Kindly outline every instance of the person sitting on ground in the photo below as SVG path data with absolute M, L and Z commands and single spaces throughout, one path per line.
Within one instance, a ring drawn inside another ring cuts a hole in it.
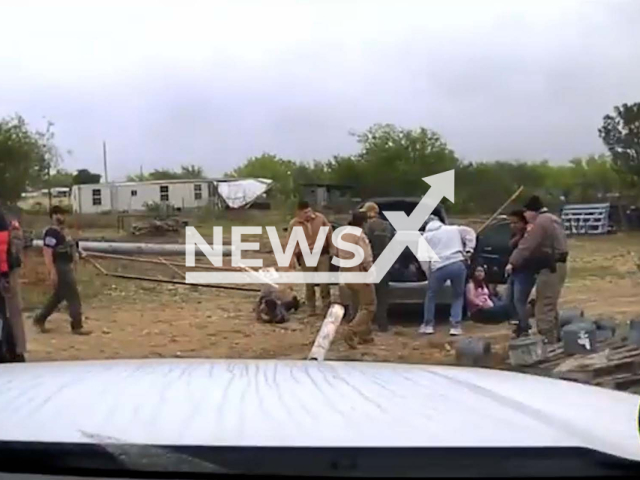
M 266 284 L 263 288 L 256 307 L 256 313 L 258 321 L 265 323 L 272 323 L 281 324 L 288 321 L 288 314 L 292 311 L 298 311 L 300 304 L 298 297 L 290 287 L 283 285 L 277 286 Z
M 472 320 L 499 322 L 508 320 L 511 316 L 511 309 L 509 304 L 492 295 L 490 290 L 485 281 L 485 270 L 483 266 L 477 266 L 472 277 L 469 281 L 466 288 L 466 298 L 468 311 Z

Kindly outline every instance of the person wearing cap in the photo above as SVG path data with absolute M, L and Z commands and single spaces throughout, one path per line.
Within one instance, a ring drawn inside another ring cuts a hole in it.
M 71 324 L 71 330 L 73 334 L 86 335 L 92 332 L 83 328 L 81 300 L 75 276 L 75 268 L 80 252 L 77 244 L 66 231 L 65 224 L 65 210 L 59 206 L 53 206 L 50 212 L 52 223 L 50 227 L 45 230 L 43 240 L 43 255 L 53 292 L 42 309 L 36 315 L 33 320 L 34 325 L 42 332 L 46 332 L 45 322 L 63 301 L 67 302 Z
M 520 241 L 510 257 L 506 270 L 507 275 L 511 275 L 514 271 L 525 268 L 530 269 L 537 273 L 536 288 L 535 318 L 538 331 L 549 343 L 556 343 L 559 338 L 559 326 L 557 320 L 557 312 L 558 302 L 565 282 L 567 270 L 566 264 L 568 257 L 567 239 L 562 221 L 546 209 L 540 197 L 534 195 L 524 204 L 525 216 L 528 222 L 533 225 L 527 234 Z
M 353 305 L 357 308 L 354 319 L 347 325 L 344 340 L 348 346 L 355 349 L 359 345 L 373 342 L 372 330 L 371 326 L 376 312 L 376 294 L 374 285 L 369 283 L 345 283 L 344 287 L 348 289 Z M 367 220 L 367 214 L 358 210 L 352 216 L 350 225 L 361 229 L 359 233 L 346 233 L 342 235 L 342 241 L 358 246 L 364 251 L 364 257 L 360 264 L 350 267 L 340 266 L 340 272 L 368 272 L 373 264 L 373 256 L 370 244 L 363 229 Z M 336 256 L 343 260 L 351 260 L 355 257 L 353 251 L 337 247 Z
M 370 244 L 373 257 L 374 264 L 392 239 L 394 235 L 394 231 L 390 223 L 380 218 L 378 205 L 372 202 L 368 202 L 363 205 L 360 211 L 367 215 L 367 221 L 364 227 L 364 231 Z M 375 317 L 374 321 L 380 331 L 385 332 L 389 330 L 387 313 L 388 309 L 389 281 L 387 272 L 381 281 L 375 285 L 377 305 Z
M 464 226 L 444 225 L 438 216 L 432 214 L 427 221 L 424 238 L 439 260 L 421 262 L 428 278 L 427 290 L 424 311 L 424 320 L 419 330 L 421 334 L 434 334 L 434 328 L 436 303 L 440 292 L 446 283 L 450 282 L 453 297 L 451 305 L 450 317 L 451 327 L 449 333 L 454 336 L 462 335 L 461 325 L 465 295 L 465 282 L 467 275 L 467 267 L 476 245 L 476 235 L 473 229 Z

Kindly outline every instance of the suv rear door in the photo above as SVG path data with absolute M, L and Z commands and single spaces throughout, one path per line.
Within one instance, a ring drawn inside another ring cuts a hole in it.
M 476 247 L 474 254 L 473 263 L 477 265 L 482 265 L 485 267 L 487 283 L 494 284 L 502 284 L 506 283 L 506 279 L 504 271 L 508 261 L 511 251 L 509 245 L 509 241 L 511 237 L 511 232 L 509 221 L 505 219 L 500 219 L 490 225 L 482 232 L 478 235 Z

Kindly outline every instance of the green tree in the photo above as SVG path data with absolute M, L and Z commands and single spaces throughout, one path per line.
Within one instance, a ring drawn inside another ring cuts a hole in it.
M 167 169 L 156 169 L 147 174 L 142 173 L 129 175 L 126 177 L 127 181 L 138 182 L 160 180 L 194 179 L 203 179 L 207 177 L 202 167 L 194 165 L 182 165 L 178 171 Z
M 70 187 L 74 184 L 73 180 L 74 174 L 66 170 L 62 169 L 56 169 L 54 173 L 52 173 L 47 183 L 53 188 L 60 187 Z
M 296 162 L 280 158 L 275 155 L 267 153 L 263 153 L 262 155 L 249 158 L 244 164 L 227 174 L 228 177 L 237 178 L 263 178 L 273 180 L 274 186 L 270 192 L 280 200 L 288 201 L 296 196 L 297 186 L 294 175 L 299 166 Z
M 180 174 L 181 178 L 190 179 L 202 179 L 206 178 L 204 170 L 201 166 L 191 165 L 182 165 Z
M 73 175 L 72 180 L 73 185 L 90 184 L 95 184 L 100 183 L 102 176 L 96 173 L 93 173 L 87 169 L 80 169 Z
M 614 166 L 620 171 L 634 178 L 636 182 L 640 181 L 640 103 L 624 104 L 614 107 L 614 115 L 607 114 L 603 119 L 603 123 L 598 132 L 609 152 Z
M 54 142 L 53 124 L 49 122 L 45 131 L 32 130 L 21 116 L 16 116 L 0 119 L 0 199 L 9 202 L 15 202 L 28 187 L 41 188 L 47 184 L 52 171 L 59 164 L 61 156 Z
M 338 183 L 352 183 L 357 180 L 358 193 L 364 197 L 387 195 L 421 195 L 428 189 L 421 178 L 458 167 L 460 162 L 441 136 L 436 132 L 422 127 L 415 129 L 405 129 L 389 124 L 377 124 L 365 131 L 355 135 L 361 148 L 359 153 L 351 157 L 341 157 L 334 159 L 330 166 L 330 176 Z

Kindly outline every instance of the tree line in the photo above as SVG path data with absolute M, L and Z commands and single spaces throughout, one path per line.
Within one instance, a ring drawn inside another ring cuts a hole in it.
M 261 177 L 273 179 L 275 183 L 273 194 L 276 199 L 283 201 L 300 196 L 303 183 L 327 183 L 353 186 L 353 195 L 363 199 L 381 196 L 422 196 L 428 188 L 421 178 L 450 169 L 456 169 L 456 203 L 449 206 L 451 211 L 459 213 L 483 213 L 492 211 L 511 195 L 520 186 L 524 187 L 523 196 L 535 193 L 545 198 L 550 207 L 557 207 L 564 203 L 607 202 L 611 193 L 631 196 L 637 201 L 640 183 L 640 102 L 632 105 L 625 104 L 614 109 L 614 114 L 605 116 L 598 132 L 609 153 L 573 159 L 559 165 L 543 160 L 535 162 L 503 161 L 466 162 L 461 160 L 437 132 L 425 128 L 407 129 L 388 124 L 374 125 L 364 132 L 355 135 L 360 148 L 356 154 L 347 156 L 335 156 L 328 161 L 298 162 L 267 153 L 248 159 L 245 163 L 228 174 L 232 177 Z
M 352 195 L 363 199 L 378 196 L 422 196 L 427 189 L 422 177 L 452 169 L 456 169 L 456 203 L 449 207 L 456 213 L 482 213 L 492 211 L 521 185 L 526 189 L 523 195 L 534 193 L 542 195 L 552 207 L 569 201 L 573 203 L 606 201 L 608 194 L 624 194 L 637 197 L 640 185 L 640 102 L 615 107 L 612 114 L 605 115 L 598 133 L 609 153 L 573 159 L 564 164 L 554 165 L 544 160 L 535 162 L 505 161 L 466 162 L 460 159 L 438 132 L 423 127 L 408 129 L 389 124 L 377 124 L 362 132 L 355 134 L 360 150 L 352 155 L 337 155 L 325 161 L 301 162 L 267 153 L 250 158 L 225 177 L 257 177 L 273 179 L 274 185 L 271 194 L 276 202 L 288 203 L 300 196 L 302 185 L 306 183 L 326 183 L 352 186 Z M 61 155 L 55 144 L 51 123 L 44 131 L 32 130 L 19 115 L 0 119 L 0 200 L 14 202 L 29 188 L 41 188 L 100 182 L 101 176 L 84 169 L 73 173 L 60 169 Z M 178 170 L 160 169 L 128 176 L 129 181 L 206 178 L 204 168 L 194 165 L 182 165 Z

